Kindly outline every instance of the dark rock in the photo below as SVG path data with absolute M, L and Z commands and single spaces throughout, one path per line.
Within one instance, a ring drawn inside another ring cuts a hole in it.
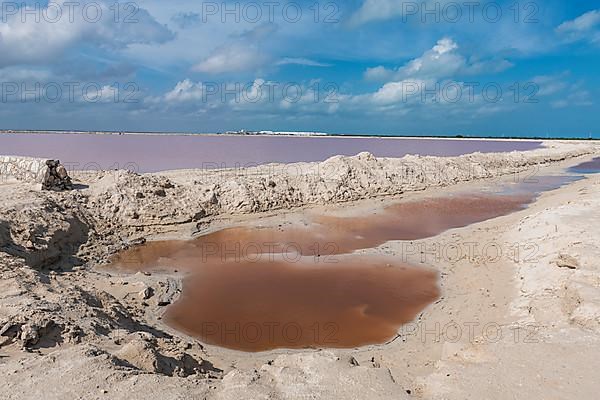
M 139 292 L 139 296 L 143 299 L 141 300 L 146 300 L 150 299 L 153 295 L 154 294 L 154 290 L 150 287 L 146 287 L 141 291 Z
M 46 165 L 48 168 L 44 176 L 42 184 L 42 190 L 60 191 L 71 190 L 74 188 L 73 187 L 71 179 L 68 175 L 66 168 L 61 164 L 59 160 L 47 160 Z
M 140 238 L 131 239 L 128 244 L 131 246 L 136 246 L 145 244 L 147 240 L 143 237 L 138 237 Z M 150 275 L 149 273 L 148 275 Z
M 203 209 L 199 211 L 192 217 L 192 219 L 195 223 L 196 222 L 206 217 L 207 214 L 205 210 Z

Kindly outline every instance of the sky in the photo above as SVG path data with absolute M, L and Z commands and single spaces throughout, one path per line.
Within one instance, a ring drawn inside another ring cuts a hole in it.
M 600 3 L 592 1 L 467 1 L 433 0 L 255 1 L 146 0 L 135 2 L 57 0 L 53 2 L 1 1 L 0 18 L 0 129 L 141 131 L 166 132 L 220 132 L 238 130 L 306 131 L 345 134 L 367 134 L 574 137 L 600 137 Z

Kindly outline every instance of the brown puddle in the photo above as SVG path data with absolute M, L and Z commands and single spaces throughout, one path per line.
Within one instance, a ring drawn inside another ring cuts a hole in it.
M 187 272 L 182 297 L 167 309 L 164 319 L 168 324 L 208 343 L 243 351 L 260 351 L 282 348 L 336 347 L 347 348 L 386 342 L 394 336 L 400 326 L 412 320 L 439 296 L 437 273 L 429 269 L 412 267 L 395 259 L 360 256 L 352 253 L 356 250 L 372 248 L 392 240 L 415 240 L 433 236 L 449 229 L 465 226 L 519 210 L 534 199 L 534 194 L 512 195 L 468 195 L 426 199 L 401 203 L 358 217 L 317 216 L 304 226 L 283 225 L 272 228 L 242 227 L 227 229 L 206 235 L 190 241 L 172 241 L 154 242 L 120 253 L 113 262 L 116 267 L 131 271 L 181 270 Z
M 373 248 L 392 240 L 416 240 L 434 236 L 449 229 L 461 227 L 511 213 L 522 208 L 534 198 L 529 193 L 511 196 L 476 195 L 426 199 L 396 204 L 366 216 L 350 217 L 317 216 L 309 223 L 303 226 L 281 226 L 273 228 L 239 227 L 226 229 L 202 236 L 190 241 L 170 241 L 152 242 L 123 252 L 113 261 L 121 268 L 133 271 L 163 269 L 167 270 L 182 269 L 194 272 L 211 263 L 240 262 L 273 259 L 264 254 L 285 254 L 285 259 L 291 262 L 299 262 L 301 256 L 311 256 L 324 257 L 326 262 L 328 256 L 352 253 L 356 250 Z
M 390 265 L 383 260 L 351 257 L 336 264 L 320 265 L 313 262 L 291 263 L 280 260 L 255 263 L 208 264 L 186 279 L 182 298 L 167 311 L 166 322 L 176 328 L 200 338 L 205 342 L 228 348 L 246 351 L 263 351 L 278 348 L 341 347 L 345 348 L 384 342 L 395 335 L 399 326 L 413 320 L 425 307 L 438 298 L 437 273 L 433 271 L 399 264 Z

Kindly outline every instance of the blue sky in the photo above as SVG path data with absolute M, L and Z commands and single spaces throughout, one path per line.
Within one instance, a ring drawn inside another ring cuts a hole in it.
M 467 2 L 444 0 L 403 1 L 392 0 L 232 2 L 174 1 L 155 0 L 117 3 L 111 0 L 75 2 L 61 0 L 54 2 L 2 2 L 0 18 L 0 129 L 48 129 L 212 132 L 241 129 L 376 134 L 522 136 L 600 137 L 600 111 L 597 99 L 600 86 L 600 6 L 589 1 L 494 1 Z

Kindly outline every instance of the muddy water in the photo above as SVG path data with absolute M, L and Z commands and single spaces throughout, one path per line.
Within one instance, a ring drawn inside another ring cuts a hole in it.
M 336 261 L 331 256 L 351 253 L 356 250 L 373 248 L 392 240 L 416 240 L 434 236 L 446 230 L 465 226 L 509 213 L 519 209 L 532 200 L 532 194 L 520 194 L 515 196 L 475 195 L 425 199 L 420 201 L 399 203 L 361 217 L 350 217 L 316 216 L 301 226 L 279 226 L 274 228 L 240 227 L 227 229 L 203 236 L 191 241 L 171 241 L 153 242 L 121 253 L 115 262 L 121 267 L 132 271 L 161 269 L 165 270 L 184 269 L 194 272 L 212 263 L 259 261 L 273 258 L 264 255 L 283 255 L 289 262 L 299 262 L 303 256 L 322 258 L 321 262 Z
M 382 342 L 394 336 L 399 326 L 413 320 L 418 313 L 439 296 L 436 272 L 412 267 L 396 262 L 392 265 L 383 259 L 343 257 L 335 264 L 322 264 L 307 261 L 295 263 L 283 260 L 266 261 L 258 263 L 247 262 L 211 263 L 204 266 L 185 281 L 183 296 L 167 313 L 166 322 L 183 331 L 199 337 L 205 342 L 243 351 L 262 351 L 277 348 L 350 347 Z
M 523 208 L 543 192 L 557 188 L 582 177 L 574 174 L 538 177 L 523 182 L 498 184 L 490 188 L 488 192 L 462 194 L 402 202 L 357 216 L 343 217 L 328 215 L 305 216 L 303 224 L 284 223 L 273 227 L 248 226 L 226 229 L 188 241 L 172 241 L 152 242 L 121 253 L 113 260 L 113 266 L 126 271 L 185 271 L 184 288 L 181 298 L 167 309 L 164 319 L 168 324 L 205 342 L 232 349 L 254 352 L 280 348 L 299 348 L 322 347 L 348 348 L 385 342 L 394 337 L 399 327 L 412 320 L 425 308 L 440 296 L 436 272 L 430 269 L 412 267 L 398 259 L 359 255 L 356 251 L 373 248 L 392 240 L 417 240 L 434 236 L 447 230 L 505 215 Z
M 410 321 L 439 296 L 436 271 L 409 266 L 397 259 L 360 256 L 352 253 L 357 250 L 373 248 L 392 240 L 415 240 L 433 236 L 449 229 L 460 227 L 513 212 L 522 208 L 535 197 L 532 193 L 513 195 L 461 195 L 400 203 L 357 217 L 314 216 L 302 225 L 281 225 L 273 228 L 241 227 L 222 230 L 190 241 L 174 241 L 154 242 L 121 253 L 114 261 L 115 266 L 131 271 L 148 270 L 183 271 L 187 273 L 182 297 L 168 309 L 164 319 L 168 324 L 206 342 L 228 348 L 247 351 L 261 351 L 279 348 L 333 347 L 346 348 L 385 342 L 393 337 L 401 325 Z

